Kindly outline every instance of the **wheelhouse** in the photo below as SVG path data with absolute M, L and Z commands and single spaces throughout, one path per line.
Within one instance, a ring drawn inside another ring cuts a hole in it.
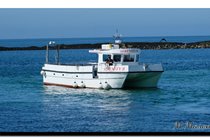
M 91 53 L 97 53 L 98 55 L 98 64 L 101 64 L 106 63 L 107 59 L 110 58 L 112 59 L 115 64 L 135 64 L 139 62 L 140 52 L 140 50 L 138 49 L 130 48 L 122 49 L 115 45 L 116 46 L 108 44 L 109 48 L 104 48 L 104 46 L 102 46 L 102 49 L 92 50 L 88 51 Z M 109 46 L 114 46 L 112 47 Z

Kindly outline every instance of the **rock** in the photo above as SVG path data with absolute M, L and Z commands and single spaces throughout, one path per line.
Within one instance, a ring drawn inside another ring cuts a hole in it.
M 201 42 L 188 43 L 172 42 L 124 42 L 124 47 L 131 48 L 148 49 L 182 49 L 205 48 L 210 48 L 210 41 L 203 41 Z M 101 44 L 110 44 L 108 43 L 98 43 L 94 44 L 68 44 L 61 44 L 59 45 L 60 49 L 97 49 L 101 48 Z M 21 50 L 45 50 L 46 48 L 46 46 L 38 47 L 39 46 L 21 47 L 6 47 L 0 46 L 0 51 L 4 51 Z M 56 49 L 56 47 L 50 48 L 51 49 Z

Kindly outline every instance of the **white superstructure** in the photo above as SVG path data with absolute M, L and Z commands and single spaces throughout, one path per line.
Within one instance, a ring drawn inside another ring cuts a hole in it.
M 58 63 L 54 64 L 45 64 L 42 68 L 41 73 L 43 76 L 43 81 L 45 85 L 53 85 L 70 87 L 75 88 L 99 88 L 103 89 L 118 88 L 130 88 L 153 87 L 157 87 L 158 81 L 163 71 L 162 64 L 145 64 L 139 62 L 140 49 L 127 48 L 121 44 L 121 40 L 117 39 L 114 44 L 103 44 L 101 49 L 97 49 L 91 50 L 88 52 L 98 54 L 98 63 L 94 63 L 73 65 L 67 65 Z M 47 48 L 46 62 L 48 62 L 48 46 Z M 59 60 L 59 54 L 58 52 L 57 60 Z

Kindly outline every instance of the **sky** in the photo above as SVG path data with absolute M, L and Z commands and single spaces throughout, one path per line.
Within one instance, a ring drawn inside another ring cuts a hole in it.
M 68 8 L 70 9 L 0 9 L 0 39 L 16 39 L 39 38 L 75 38 L 86 37 L 84 38 L 93 37 L 111 37 L 115 33 L 116 29 L 125 37 L 133 37 L 156 36 L 189 36 L 210 35 L 210 9 L 78 9 L 74 8 L 74 9 Z

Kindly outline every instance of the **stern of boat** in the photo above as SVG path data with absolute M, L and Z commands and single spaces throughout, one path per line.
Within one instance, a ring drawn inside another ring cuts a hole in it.
M 138 70 L 132 71 L 129 72 L 126 79 L 124 84 L 124 88 L 156 88 L 158 86 L 158 82 L 163 72 L 163 69 L 162 64 L 141 64 Z

